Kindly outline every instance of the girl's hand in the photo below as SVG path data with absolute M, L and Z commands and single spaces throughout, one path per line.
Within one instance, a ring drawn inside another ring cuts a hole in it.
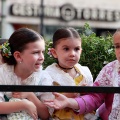
M 83 83 L 83 84 L 80 85 L 82 86 L 87 86 L 87 83 Z
M 25 109 L 25 111 L 35 120 L 39 119 L 38 118 L 37 109 L 35 105 L 33 104 L 34 103 L 26 99 L 23 99 L 22 102 L 24 102 L 25 107 L 24 105 Z
M 55 99 L 51 100 L 46 100 L 45 99 L 44 104 L 55 109 L 62 109 L 69 106 L 68 104 L 69 102 L 68 103 L 68 98 L 66 96 L 59 93 L 53 93 L 54 96 L 55 94 Z
M 28 99 L 30 96 L 31 92 L 13 92 L 12 95 L 12 97 L 17 98 L 25 99 L 26 97 Z

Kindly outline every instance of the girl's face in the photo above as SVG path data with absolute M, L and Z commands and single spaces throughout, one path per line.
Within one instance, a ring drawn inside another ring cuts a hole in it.
M 29 72 L 31 73 L 39 70 L 44 60 L 44 56 L 45 44 L 44 40 L 37 40 L 36 42 L 28 43 L 26 46 L 26 48 L 23 52 L 19 53 L 18 57 L 17 58 L 17 65 L 19 65 L 21 69 L 25 72 L 25 71 L 29 73 Z
M 115 33 L 115 35 L 113 37 L 113 42 L 114 44 L 116 57 L 119 62 L 120 62 L 120 32 L 119 32 Z
M 61 39 L 56 46 L 55 49 L 54 49 L 51 51 L 54 57 L 57 58 L 60 66 L 66 68 L 70 68 L 74 66 L 79 61 L 82 49 L 81 47 L 81 43 L 80 39 L 74 38 L 69 38 L 65 39 Z

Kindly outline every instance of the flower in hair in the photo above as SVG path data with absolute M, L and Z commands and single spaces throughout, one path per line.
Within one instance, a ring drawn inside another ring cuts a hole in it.
M 49 41 L 48 48 L 48 53 L 47 53 L 51 58 L 52 56 L 51 50 L 52 46 L 52 44 L 54 43 L 50 42 Z
M 11 56 L 12 56 L 11 51 L 9 44 L 9 42 L 7 40 L 5 43 L 0 46 L 0 50 L 2 51 L 2 55 L 8 58 Z
M 48 53 L 47 54 L 51 57 L 52 57 L 51 48 L 48 48 Z

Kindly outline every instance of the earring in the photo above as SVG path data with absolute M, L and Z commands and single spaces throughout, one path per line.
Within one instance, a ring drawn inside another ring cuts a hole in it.
M 20 61 L 19 63 L 21 64 L 23 62 Z

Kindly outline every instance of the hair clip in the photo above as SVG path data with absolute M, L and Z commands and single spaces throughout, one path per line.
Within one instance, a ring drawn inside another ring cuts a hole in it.
M 8 58 L 13 55 L 11 53 L 11 47 L 10 49 L 9 42 L 7 41 L 1 45 L 0 48 L 1 52 L 2 51 L 1 55 L 2 53 L 2 56 L 4 56 Z
M 54 43 L 50 42 L 49 42 L 48 46 L 48 50 L 47 54 L 51 57 L 52 57 L 52 55 L 51 51 L 52 45 Z

